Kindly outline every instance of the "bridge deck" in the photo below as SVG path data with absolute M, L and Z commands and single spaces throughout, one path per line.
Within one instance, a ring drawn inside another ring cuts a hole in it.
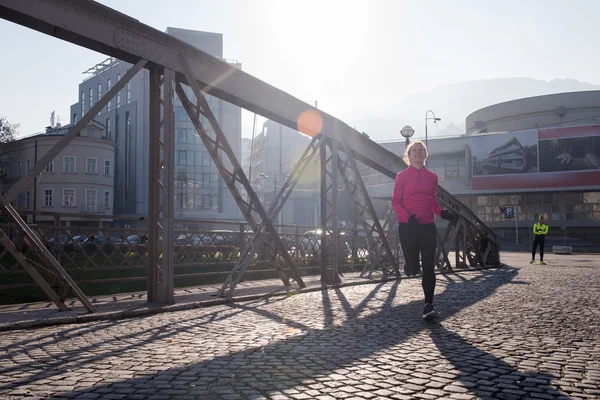
M 419 279 L 361 285 L 210 307 L 114 321 L 103 321 L 3 332 L 0 336 L 0 397 L 137 398 L 270 399 L 320 399 L 501 398 L 505 399 L 536 398 L 600 398 L 600 280 L 598 255 L 548 256 L 548 266 L 530 265 L 527 253 L 503 254 L 507 266 L 497 269 L 439 275 L 436 302 L 442 317 L 435 323 L 421 321 L 422 295 Z

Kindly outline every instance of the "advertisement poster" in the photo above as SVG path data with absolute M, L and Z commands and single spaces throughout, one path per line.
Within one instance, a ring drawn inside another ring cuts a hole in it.
M 587 137 L 566 138 L 549 140 L 540 140 L 539 143 L 541 157 L 540 158 L 540 172 L 547 172 L 576 171 L 596 170 L 600 170 L 600 136 L 589 136 Z
M 528 130 L 526 131 L 521 131 L 484 135 L 477 135 L 472 138 L 473 176 L 499 175 L 512 174 L 534 173 L 538 172 L 538 130 Z
M 473 172 L 472 189 L 499 190 L 559 187 L 573 187 L 593 185 L 600 183 L 600 126 L 596 125 L 578 126 L 529 130 L 472 136 L 472 164 Z

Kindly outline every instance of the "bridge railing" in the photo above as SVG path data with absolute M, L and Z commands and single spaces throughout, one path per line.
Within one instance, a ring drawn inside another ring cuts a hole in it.
M 36 222 L 28 224 L 44 245 L 88 296 L 145 290 L 148 266 L 148 231 L 146 218 L 138 216 L 96 216 L 90 215 L 35 212 L 25 212 L 20 215 L 31 222 L 35 215 Z M 240 259 L 240 251 L 253 234 L 247 223 L 238 221 L 204 220 L 177 220 L 174 248 L 175 279 L 177 286 L 191 286 L 205 284 L 216 284 L 224 282 L 232 267 Z M 286 248 L 302 275 L 318 275 L 323 267 L 323 251 L 327 265 L 331 264 L 333 242 L 330 236 L 313 227 L 296 225 L 275 225 Z M 10 253 L 0 245 L 0 303 L 30 302 L 47 299 L 30 276 Z M 370 248 L 364 229 L 341 229 L 338 241 L 340 270 L 360 272 L 369 261 L 370 255 L 381 250 L 381 245 L 376 236 L 372 244 L 376 249 Z M 0 225 L 30 264 L 34 266 L 63 298 L 68 296 L 68 288 L 61 277 L 48 265 L 18 225 L 5 219 Z M 245 279 L 277 278 L 264 249 L 255 255 Z M 402 260 L 402 254 L 395 230 L 385 233 L 395 257 Z

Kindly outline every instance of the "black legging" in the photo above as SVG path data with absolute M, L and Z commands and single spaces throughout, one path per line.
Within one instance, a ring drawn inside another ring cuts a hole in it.
M 543 235 L 536 235 L 534 239 L 532 251 L 532 260 L 535 259 L 535 255 L 538 244 L 539 244 L 540 248 L 540 261 L 543 261 L 544 254 L 545 236 Z
M 410 267 L 418 269 L 419 261 L 419 252 L 421 255 L 423 274 L 422 285 L 425 297 L 425 303 L 433 303 L 433 298 L 435 289 L 436 281 L 434 266 L 434 261 L 436 246 L 436 228 L 435 223 L 411 226 L 405 223 L 399 223 L 398 231 L 402 249 L 406 263 Z

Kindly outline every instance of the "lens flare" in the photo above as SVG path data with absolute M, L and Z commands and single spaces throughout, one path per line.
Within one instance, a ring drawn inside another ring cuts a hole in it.
M 315 110 L 307 110 L 302 113 L 298 118 L 297 122 L 298 128 L 297 130 L 310 136 L 313 137 L 317 135 L 321 132 L 323 125 L 323 121 L 321 116 L 319 112 Z

